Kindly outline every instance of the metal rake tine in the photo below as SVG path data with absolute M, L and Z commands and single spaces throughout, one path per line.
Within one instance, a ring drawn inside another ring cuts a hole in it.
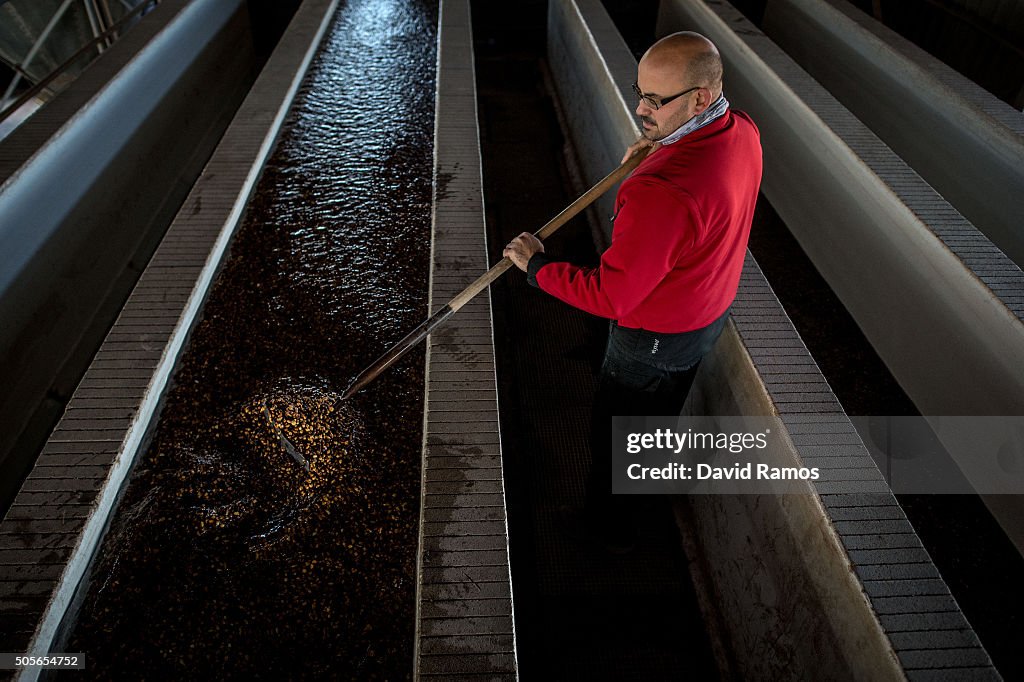
M 287 454 L 293 458 L 307 473 L 311 470 L 307 459 L 284 434 L 276 424 L 269 410 L 266 398 L 264 398 L 262 404 L 263 410 L 270 424 Z

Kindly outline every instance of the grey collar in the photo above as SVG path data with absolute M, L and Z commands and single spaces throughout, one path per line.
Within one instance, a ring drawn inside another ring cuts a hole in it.
M 675 131 L 659 141 L 663 145 L 669 145 L 676 142 L 685 136 L 711 123 L 725 114 L 729 107 L 729 102 L 722 93 L 707 109 L 693 117 Z

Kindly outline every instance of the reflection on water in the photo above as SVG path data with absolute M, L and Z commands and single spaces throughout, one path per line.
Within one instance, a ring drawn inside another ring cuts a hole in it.
M 150 448 L 140 462 L 92 574 L 90 591 L 68 650 L 88 652 L 91 677 L 110 677 L 140 670 L 155 678 L 261 677 L 401 678 L 411 674 L 422 406 L 422 350 L 346 403 L 337 399 L 351 378 L 426 315 L 437 3 L 424 0 L 352 0 L 342 5 L 297 99 L 278 148 L 265 171 L 180 368 Z M 310 463 L 308 473 L 285 451 L 275 425 Z

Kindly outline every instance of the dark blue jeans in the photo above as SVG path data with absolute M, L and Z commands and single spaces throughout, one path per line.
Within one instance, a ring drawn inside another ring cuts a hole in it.
M 601 524 L 623 524 L 628 522 L 621 497 L 612 495 L 612 417 L 617 416 L 678 416 L 681 412 L 702 359 L 713 348 L 729 317 L 729 310 L 705 328 L 678 334 L 665 334 L 636 329 L 623 328 L 612 322 L 593 407 L 591 425 L 591 466 L 587 484 L 587 513 L 592 521 Z

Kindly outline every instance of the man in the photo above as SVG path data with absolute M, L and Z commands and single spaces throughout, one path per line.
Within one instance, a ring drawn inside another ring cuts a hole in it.
M 508 244 L 503 254 L 527 274 L 529 283 L 580 309 L 612 320 L 592 416 L 591 463 L 584 520 L 589 534 L 611 551 L 630 551 L 634 528 L 611 492 L 611 416 L 616 415 L 679 415 L 701 360 L 720 335 L 737 290 L 761 177 L 762 163 L 758 129 L 746 114 L 731 110 L 722 92 L 722 63 L 715 45 L 699 34 L 684 31 L 659 40 L 642 56 L 634 86 L 643 134 L 627 151 L 623 161 L 644 145 L 653 149 L 617 191 L 611 246 L 602 254 L 598 268 L 584 268 L 548 258 L 540 241 L 525 232 Z

